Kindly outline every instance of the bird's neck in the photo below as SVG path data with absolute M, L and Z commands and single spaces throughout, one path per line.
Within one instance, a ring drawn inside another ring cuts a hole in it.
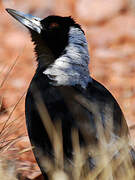
M 35 31 L 31 31 L 31 36 L 33 43 L 34 41 L 35 48 L 34 48 L 37 58 L 36 58 L 38 65 L 37 70 L 45 69 L 46 68 L 51 64 L 53 63 L 55 59 L 53 54 L 51 50 L 49 49 L 44 40 L 39 34 L 34 32 Z
M 67 47 L 64 50 L 61 56 L 58 58 L 54 60 L 53 57 L 54 56 L 48 57 L 50 56 L 50 52 L 47 54 L 42 54 L 37 58 L 41 58 L 39 60 L 39 62 L 44 62 L 46 60 L 43 58 L 46 58 L 47 62 L 50 62 L 52 59 L 53 63 L 48 66 L 47 67 L 43 73 L 47 75 L 54 83 L 53 84 L 57 86 L 62 85 L 70 85 L 68 86 L 75 85 L 80 85 L 84 88 L 86 88 L 89 81 L 90 83 L 91 79 L 89 75 L 88 65 L 89 63 L 89 56 L 87 42 L 83 32 L 78 28 L 72 27 L 71 26 L 69 33 L 69 39 Z M 51 59 L 48 61 L 47 57 Z M 42 63 L 40 64 L 43 65 Z
M 40 47 L 36 46 L 36 49 L 40 49 L 40 52 L 39 50 L 35 51 L 38 52 L 37 55 L 38 69 L 46 69 L 49 65 L 53 63 L 55 59 L 52 52 L 51 52 L 49 48 L 46 47 L 45 49 L 44 45 L 42 48 L 40 43 Z

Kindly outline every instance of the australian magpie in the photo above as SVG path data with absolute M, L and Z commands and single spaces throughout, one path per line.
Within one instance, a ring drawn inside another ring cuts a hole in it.
M 34 76 L 27 91 L 25 107 L 26 118 L 26 122 L 29 136 L 37 162 L 45 178 L 47 179 L 47 174 L 41 162 L 40 151 L 44 157 L 49 157 L 53 162 L 55 158 L 53 145 L 50 137 L 54 130 L 52 127 L 51 132 L 48 132 L 46 119 L 56 127 L 57 122 L 61 122 L 61 127 L 62 131 L 61 133 L 63 146 L 64 158 L 72 160 L 73 156 L 72 130 L 76 129 L 78 133 L 80 147 L 95 146 L 103 139 L 98 133 L 99 127 L 103 129 L 103 134 L 107 132 L 109 138 L 108 143 L 113 139 L 114 141 L 120 138 L 128 138 L 128 128 L 123 114 L 118 104 L 112 95 L 105 87 L 90 76 L 88 66 L 90 58 L 88 50 L 88 47 L 84 32 L 79 24 L 76 23 L 71 17 L 49 16 L 43 19 L 38 18 L 29 14 L 25 14 L 11 9 L 6 9 L 12 16 L 29 29 L 32 40 L 35 45 L 35 51 L 37 58 L 37 68 Z M 99 122 L 100 126 L 97 126 Z

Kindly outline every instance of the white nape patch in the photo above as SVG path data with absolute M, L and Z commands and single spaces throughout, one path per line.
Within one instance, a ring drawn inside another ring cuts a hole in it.
M 75 27 L 71 27 L 69 31 L 69 40 L 68 45 L 65 49 L 64 51 L 65 53 L 55 60 L 55 62 L 46 69 L 43 73 L 47 75 L 52 80 L 54 80 L 54 85 L 58 86 L 61 85 L 81 85 L 81 87 L 86 88 L 88 83 L 88 82 L 92 81 L 91 76 L 90 78 L 89 73 L 88 66 L 90 57 L 89 56 L 87 42 L 84 34 L 80 29 Z

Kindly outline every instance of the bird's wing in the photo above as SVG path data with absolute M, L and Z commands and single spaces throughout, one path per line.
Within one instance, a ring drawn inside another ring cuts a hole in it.
M 74 119 L 75 119 L 78 129 L 80 130 L 84 137 L 84 139 L 92 143 L 93 142 L 95 143 L 96 139 L 99 138 L 100 135 L 104 133 L 108 138 L 112 138 L 113 136 L 117 136 L 119 137 L 125 135 L 127 135 L 128 130 L 127 125 L 122 112 L 119 106 L 116 101 L 106 88 L 104 87 L 99 83 L 94 80 L 93 84 L 89 84 L 87 88 L 86 89 L 71 87 L 66 87 L 68 88 L 63 87 L 61 88 L 61 92 L 63 95 L 64 99 L 68 106 L 69 111 L 72 113 Z

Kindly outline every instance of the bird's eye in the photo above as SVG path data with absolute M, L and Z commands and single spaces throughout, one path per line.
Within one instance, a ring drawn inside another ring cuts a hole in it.
M 49 24 L 49 29 L 54 29 L 59 28 L 60 25 L 58 23 L 54 22 L 53 22 Z

